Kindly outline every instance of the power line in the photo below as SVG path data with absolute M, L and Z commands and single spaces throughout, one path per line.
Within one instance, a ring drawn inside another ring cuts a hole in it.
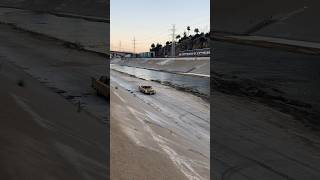
M 152 43 L 152 41 L 158 41 L 158 39 L 163 39 L 160 37 L 168 36 L 167 32 L 166 34 L 165 34 L 160 31 L 157 32 L 159 33 L 152 33 L 155 34 L 148 37 L 142 39 L 136 40 L 134 36 L 133 42 L 127 41 L 122 42 L 124 41 L 119 42 L 119 48 L 120 50 L 124 50 L 123 46 L 126 47 L 130 47 L 130 44 L 133 43 L 133 52 L 136 53 L 136 48 L 141 49 L 140 47 L 147 45 L 148 42 Z M 177 32 L 180 31 L 185 31 L 185 28 L 182 28 L 182 26 L 178 27 L 175 24 L 174 26 L 174 31 L 173 33 L 173 29 L 171 29 L 172 33 L 170 33 L 170 40 L 172 37 L 172 42 L 173 42 L 171 55 L 175 55 L 175 37 Z M 201 21 L 200 21 L 200 17 L 198 20 L 195 20 L 199 22 L 198 23 L 190 23 L 189 26 L 191 27 L 195 25 L 201 24 L 200 22 L 204 21 L 207 21 L 208 17 L 204 17 L 206 18 L 201 18 Z M 203 30 L 202 31 L 208 30 L 208 26 L 207 24 L 203 25 L 203 23 L 200 28 L 198 25 L 199 30 Z

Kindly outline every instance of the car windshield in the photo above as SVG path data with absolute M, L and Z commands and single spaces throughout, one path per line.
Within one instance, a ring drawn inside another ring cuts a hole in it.
M 150 86 L 142 86 L 142 88 L 150 89 L 152 87 Z

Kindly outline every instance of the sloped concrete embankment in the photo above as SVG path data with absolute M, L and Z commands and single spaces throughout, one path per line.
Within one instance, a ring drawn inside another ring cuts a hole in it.
M 223 93 L 240 96 L 248 97 L 262 103 L 279 110 L 282 112 L 292 115 L 298 120 L 302 122 L 306 127 L 310 127 L 314 130 L 319 130 L 319 126 L 320 124 L 318 120 L 320 116 L 320 112 L 315 109 L 313 105 L 307 102 L 301 101 L 289 96 L 287 93 L 280 90 L 269 86 L 261 82 L 256 81 L 248 79 L 225 78 L 222 74 L 216 74 L 213 76 L 211 76 L 213 83 L 213 89 Z
M 184 73 L 192 75 L 192 74 L 197 75 L 202 75 L 209 76 L 210 74 L 210 57 L 199 57 L 195 58 L 145 58 L 123 59 L 115 59 L 111 60 L 111 63 L 126 66 L 142 68 L 168 72 L 179 73 Z
M 314 18 L 319 16 L 319 12 L 318 8 L 320 2 L 316 0 L 302 1 L 294 1 L 286 0 L 280 1 L 274 0 L 264 1 L 244 0 L 242 1 L 228 0 L 222 1 L 214 1 L 213 5 L 214 27 L 214 31 L 236 34 L 256 35 L 281 38 L 316 42 L 320 42 L 320 27 L 319 23 L 315 23 Z
M 319 129 L 320 105 L 320 97 L 318 93 L 320 89 L 319 80 L 319 69 L 320 65 L 319 56 L 279 51 L 272 49 L 241 45 L 222 42 L 215 42 L 216 53 L 213 62 L 213 71 L 211 77 L 213 83 L 211 87 L 215 90 L 225 93 L 235 95 L 248 97 L 252 100 L 256 100 L 280 111 L 293 116 L 305 125 L 314 129 Z
M 19 30 L 23 31 L 28 32 L 32 35 L 49 37 L 56 40 L 62 41 L 70 48 L 89 51 L 98 53 L 105 56 L 109 54 L 109 37 L 108 33 L 109 29 L 109 23 L 92 20 L 84 18 L 77 18 L 60 16 L 52 14 L 44 13 L 38 13 L 34 11 L 26 10 L 22 10 L 11 8 L 0 8 L 0 23 L 4 24 L 8 24 Z
M 48 0 L 4 0 L 0 2 L 0 6 L 19 8 L 22 9 L 38 11 L 56 13 L 67 13 L 85 16 L 91 16 L 96 17 L 105 18 L 109 19 L 109 1 L 105 0 L 81 0 L 83 1 L 75 0 L 54 0 L 56 1 Z

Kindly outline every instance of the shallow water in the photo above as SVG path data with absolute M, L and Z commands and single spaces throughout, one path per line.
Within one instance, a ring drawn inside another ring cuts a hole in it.
M 144 80 L 156 81 L 163 84 L 172 86 L 178 88 L 176 89 L 180 89 L 188 91 L 209 97 L 210 93 L 210 78 L 206 77 L 203 77 L 187 75 L 172 73 L 146 69 L 134 67 L 122 66 L 114 64 L 110 64 L 110 69 L 111 69 L 131 75 L 132 75 L 139 78 L 146 79 Z

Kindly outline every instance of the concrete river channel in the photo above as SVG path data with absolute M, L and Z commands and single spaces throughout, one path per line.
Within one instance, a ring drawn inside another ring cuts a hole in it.
M 179 90 L 187 91 L 205 98 L 209 98 L 210 94 L 210 78 L 208 77 L 189 75 L 175 73 L 159 71 L 134 67 L 115 65 L 117 64 L 110 64 L 110 69 L 113 70 L 138 78 L 146 80 L 153 81 L 166 85 L 171 86 Z

